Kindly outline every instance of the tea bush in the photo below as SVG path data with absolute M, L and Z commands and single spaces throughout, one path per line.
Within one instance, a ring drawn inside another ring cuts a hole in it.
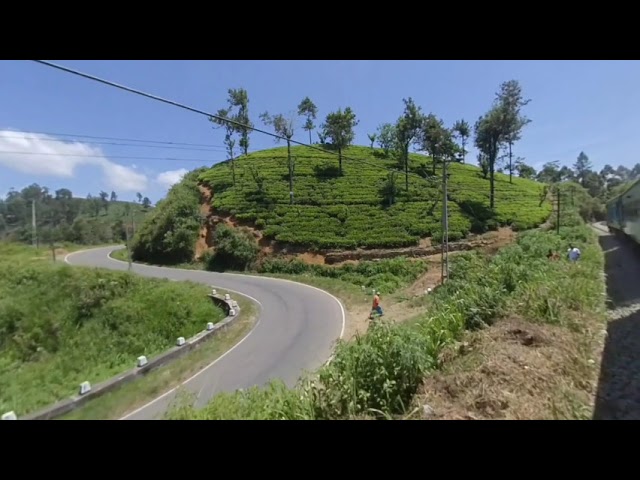
M 395 160 L 367 147 L 353 146 L 345 150 L 344 173 L 341 177 L 336 169 L 337 159 L 333 155 L 301 147 L 292 147 L 292 154 L 295 158 L 294 205 L 289 205 L 287 147 L 256 152 L 236 160 L 236 186 L 232 185 L 229 162 L 219 163 L 197 177 L 213 189 L 213 206 L 218 212 L 253 222 L 264 231 L 265 236 L 282 242 L 318 249 L 393 248 L 413 246 L 424 236 L 439 237 L 441 229 L 441 187 L 411 175 L 408 192 L 401 188 L 395 202 L 391 206 L 382 191 L 389 169 L 398 166 Z M 496 174 L 496 208 L 494 213 L 488 209 L 489 181 L 482 178 L 479 167 L 455 163 L 450 168 L 449 198 L 450 216 L 450 241 L 460 239 L 471 231 L 482 232 L 503 225 L 516 224 L 520 230 L 534 227 L 544 222 L 551 211 L 550 203 L 543 201 L 543 185 L 517 177 L 510 184 L 507 175 Z M 430 167 L 430 158 L 412 153 L 410 157 L 410 169 L 414 174 Z M 260 164 L 260 187 L 251 170 L 254 164 Z

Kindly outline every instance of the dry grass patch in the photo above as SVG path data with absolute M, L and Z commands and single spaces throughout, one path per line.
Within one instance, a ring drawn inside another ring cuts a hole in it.
M 415 402 L 423 408 L 417 410 L 422 418 L 441 419 L 589 419 L 595 389 L 598 366 L 592 358 L 600 345 L 589 329 L 570 329 L 553 325 L 535 324 L 518 317 L 510 317 L 501 320 L 486 329 L 466 334 L 462 341 L 444 350 L 440 357 L 442 370 L 426 379 Z

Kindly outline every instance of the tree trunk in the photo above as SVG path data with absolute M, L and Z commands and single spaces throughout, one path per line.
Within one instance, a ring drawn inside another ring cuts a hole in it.
M 341 176 L 343 174 L 342 159 L 342 148 L 340 147 L 338 148 L 339 158 L 339 172 Z
M 466 141 L 465 137 L 462 137 L 462 153 L 463 157 L 462 162 L 464 165 L 466 162 L 466 150 L 465 152 Z
M 290 144 L 290 138 L 287 138 L 288 157 L 289 173 L 289 188 L 290 204 L 293 204 L 293 171 L 291 155 Z
M 513 143 L 509 142 L 509 179 L 511 184 L 512 182 L 512 170 L 513 172 L 512 165 L 512 144 Z
M 494 209 L 495 199 L 495 186 L 494 182 L 495 172 L 495 160 L 489 162 L 490 190 L 490 209 L 492 210 Z
M 408 168 L 408 146 L 404 151 L 404 156 L 405 178 L 406 191 L 408 192 L 409 188 Z
M 234 187 L 236 183 L 235 170 L 235 161 L 233 156 L 231 156 L 231 162 L 232 176 L 232 180 Z
M 309 129 L 309 133 L 310 145 L 312 144 L 312 131 L 313 130 Z

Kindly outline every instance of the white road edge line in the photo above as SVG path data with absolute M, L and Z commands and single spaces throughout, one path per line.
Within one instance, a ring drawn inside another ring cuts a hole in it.
M 224 273 L 225 276 L 246 277 L 260 279 L 264 279 L 279 282 L 288 282 L 318 291 L 330 297 L 337 303 L 341 310 L 342 322 L 341 331 L 339 337 L 341 340 L 344 336 L 346 325 L 346 315 L 344 307 L 339 299 L 330 293 L 317 287 L 286 279 L 274 278 L 274 277 L 229 273 Z M 183 269 L 181 268 L 167 267 L 139 264 L 141 267 L 169 268 L 173 270 L 188 272 L 193 272 L 194 270 Z M 126 263 L 126 262 L 113 258 L 110 254 L 115 250 L 110 250 L 106 255 L 109 260 L 115 262 Z M 65 256 L 65 263 L 68 257 L 74 254 L 86 251 L 98 249 L 88 249 L 70 253 Z M 204 272 L 207 273 L 216 273 L 214 272 Z M 101 247 L 104 248 L 112 248 L 110 247 Z
M 252 329 L 237 343 L 233 347 L 217 358 L 212 362 L 176 387 L 173 388 L 142 406 L 120 418 L 119 420 L 125 420 L 130 417 L 159 401 L 187 384 L 212 367 L 242 344 L 257 328 L 260 323 L 260 318 L 258 315 L 258 320 Z M 262 305 L 258 302 L 257 302 L 260 306 Z
M 120 420 L 124 420 L 132 416 L 164 398 L 205 372 L 242 344 L 257 328 L 260 322 L 260 315 L 258 315 L 258 320 L 250 332 L 230 349 L 191 377 L 180 384 L 144 405 L 120 418 Z M 224 275 L 257 278 L 292 283 L 316 290 L 332 298 L 340 307 L 342 319 L 342 324 L 339 339 L 343 338 L 346 326 L 346 315 L 345 310 L 340 300 L 330 293 L 319 288 L 290 280 L 259 276 L 228 273 Z M 111 247 L 98 247 L 100 248 L 84 249 L 69 253 L 64 258 L 64 262 L 71 265 L 68 259 L 72 255 L 92 250 L 98 250 L 102 248 L 113 248 Z M 256 299 L 248 295 L 223 287 L 217 287 L 248 298 L 256 303 L 262 308 L 262 304 Z M 111 253 L 115 250 L 115 248 L 106 253 L 109 261 L 126 263 L 111 257 Z M 168 267 L 158 267 L 161 268 L 169 268 L 188 272 L 192 272 L 192 270 Z M 326 366 L 333 360 L 334 356 L 332 354 L 325 363 Z

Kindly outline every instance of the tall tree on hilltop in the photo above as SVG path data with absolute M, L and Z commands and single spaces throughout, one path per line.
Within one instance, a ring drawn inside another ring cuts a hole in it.
M 309 131 L 309 143 L 312 144 L 312 137 L 311 133 L 315 127 L 313 122 L 316 118 L 318 110 L 316 106 L 311 99 L 307 95 L 301 102 L 298 106 L 298 115 L 306 117 L 306 120 L 303 129 Z
M 100 200 L 101 198 L 102 206 L 105 210 L 105 214 L 108 213 L 108 209 L 109 205 L 108 201 L 109 195 L 108 193 L 104 191 L 100 191 L 99 194 Z
M 586 188 L 587 175 L 592 169 L 592 164 L 587 156 L 584 152 L 580 152 L 574 165 L 574 169 L 576 173 L 576 178 L 582 186 Z
M 451 159 L 459 149 L 455 144 L 453 137 L 453 132 L 444 127 L 443 121 L 432 114 L 428 114 L 424 119 L 419 138 L 420 144 L 420 148 L 428 153 L 432 158 L 432 174 L 435 175 L 438 162 L 443 162 Z
M 495 204 L 495 172 L 496 162 L 501 148 L 505 141 L 505 131 L 503 127 L 503 118 L 502 113 L 499 107 L 495 106 L 484 115 L 479 118 L 474 127 L 475 131 L 475 145 L 484 156 L 488 168 L 490 185 L 490 209 L 494 210 Z
M 560 179 L 557 181 L 574 181 L 575 179 L 575 174 L 573 170 L 569 167 L 565 165 L 559 169 L 559 171 Z
M 378 144 L 383 151 L 386 157 L 391 151 L 396 150 L 396 146 L 397 136 L 395 126 L 389 123 L 386 123 L 379 126 L 377 136 Z
M 371 133 L 373 134 L 367 134 L 368 137 L 371 143 L 370 142 L 370 147 L 373 151 L 374 148 L 374 145 L 377 137 L 376 133 Z
M 339 156 L 339 165 L 340 175 L 343 175 L 342 158 L 342 151 L 352 143 L 355 137 L 354 127 L 360 122 L 356 118 L 355 114 L 349 106 L 343 111 L 340 109 L 327 115 L 325 122 L 321 127 L 323 131 L 323 135 L 326 139 L 330 139 L 333 146 L 338 150 Z
M 279 114 L 271 116 L 267 111 L 259 115 L 264 124 L 272 126 L 277 135 L 285 137 L 287 142 L 287 148 L 289 172 L 289 180 L 290 204 L 293 204 L 293 186 L 294 166 L 292 162 L 291 149 L 291 140 L 294 134 L 294 123 L 292 118 L 288 119 L 283 115 Z M 275 138 L 276 143 L 280 142 L 280 138 Z
M 512 172 L 514 171 L 512 159 L 512 147 L 514 143 L 521 139 L 522 128 L 532 121 L 521 114 L 522 107 L 530 103 L 530 99 L 524 99 L 522 93 L 522 88 L 517 80 L 510 80 L 501 84 L 500 90 L 496 95 L 496 102 L 502 114 L 502 125 L 505 142 L 508 147 L 509 171 L 510 182 L 512 183 Z
M 424 117 L 421 112 L 421 108 L 415 104 L 411 97 L 407 99 L 403 99 L 405 106 L 403 114 L 398 120 L 395 127 L 396 135 L 396 144 L 400 154 L 400 164 L 404 167 L 405 175 L 405 190 L 409 191 L 409 182 L 408 178 L 409 166 L 409 149 L 410 145 L 418 142 L 423 124 Z
M 471 128 L 469 124 L 463 119 L 462 119 L 455 122 L 453 126 L 453 131 L 456 135 L 460 139 L 461 143 L 462 163 L 465 163 L 466 159 L 466 155 L 467 151 L 465 149 L 466 142 L 471 134 Z
M 229 89 L 228 92 L 229 96 L 228 103 L 233 110 L 234 106 L 237 110 L 233 118 L 238 123 L 242 124 L 242 126 L 236 125 L 235 128 L 239 135 L 239 140 L 238 144 L 245 156 L 248 155 L 249 143 L 249 133 L 253 126 L 249 117 L 248 105 L 249 101 L 247 91 L 242 88 L 237 89 Z
M 117 195 L 115 191 L 112 191 L 110 197 L 110 201 L 112 202 L 116 202 L 117 200 Z
M 631 170 L 626 167 L 623 165 L 619 165 L 616 170 L 616 174 L 622 179 L 620 180 L 626 181 L 630 180 L 631 174 Z
M 224 128 L 225 132 L 224 143 L 229 157 L 232 174 L 232 181 L 234 186 L 236 182 L 235 171 L 234 146 L 236 142 L 234 136 L 237 131 L 233 124 L 225 120 L 233 120 L 230 107 L 225 109 L 219 109 L 216 113 L 216 117 L 210 117 L 209 120 L 217 126 L 216 128 Z
M 531 166 L 525 163 L 524 158 L 518 157 L 515 161 L 515 170 L 520 178 L 529 179 L 534 179 L 536 175 L 536 170 Z

